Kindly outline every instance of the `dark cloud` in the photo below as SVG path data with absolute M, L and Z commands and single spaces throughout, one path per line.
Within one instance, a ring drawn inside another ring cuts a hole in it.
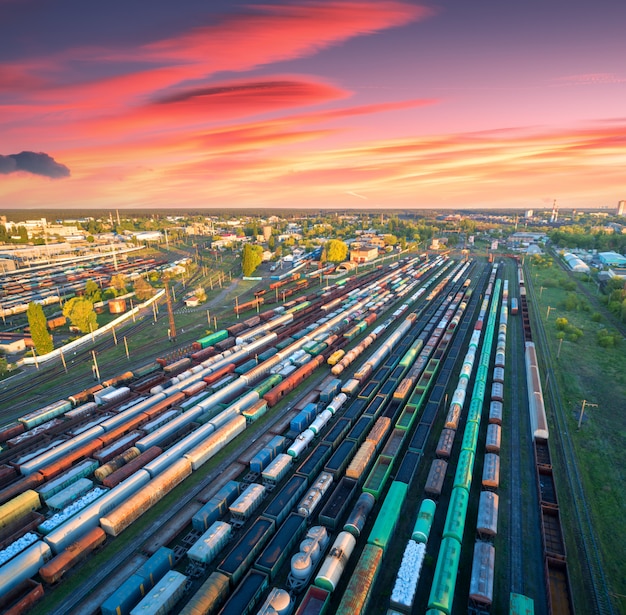
M 202 88 L 195 89 L 161 98 L 156 102 L 159 104 L 168 104 L 182 102 L 201 97 L 221 96 L 225 95 L 244 96 L 258 96 L 282 94 L 286 93 L 291 94 L 306 93 L 306 90 L 311 87 L 311 84 L 296 81 L 279 80 L 275 81 L 263 81 Z
M 70 176 L 70 171 L 68 167 L 55 161 L 52 157 L 45 153 L 40 153 L 24 151 L 18 154 L 11 154 L 6 156 L 0 155 L 0 174 L 7 174 L 22 171 L 51 178 L 61 178 Z

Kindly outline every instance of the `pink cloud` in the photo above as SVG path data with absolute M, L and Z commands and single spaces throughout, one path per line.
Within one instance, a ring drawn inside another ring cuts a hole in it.
M 596 85 L 619 84 L 626 83 L 626 76 L 621 76 L 614 73 L 586 73 L 580 74 L 566 76 L 556 79 L 556 83 L 559 85 Z

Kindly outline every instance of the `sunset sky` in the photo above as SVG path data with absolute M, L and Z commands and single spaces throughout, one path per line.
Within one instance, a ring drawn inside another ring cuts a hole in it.
M 515 207 L 541 209 L 556 199 L 561 208 L 614 206 L 626 196 L 626 0 L 500 0 L 384 1 L 241 2 L 237 0 L 153 0 L 149 2 L 62 0 L 0 0 L 0 208 L 184 208 L 219 207 L 414 208 Z

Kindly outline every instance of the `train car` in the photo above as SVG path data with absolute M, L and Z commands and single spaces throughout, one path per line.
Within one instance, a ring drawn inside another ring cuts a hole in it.
M 170 570 L 164 576 L 136 606 L 130 611 L 130 615 L 139 615 L 147 613 L 166 613 L 173 609 L 176 604 L 184 594 L 188 577 L 176 571 Z
M 174 462 L 160 474 L 151 480 L 146 487 L 127 499 L 120 506 L 100 517 L 100 525 L 105 532 L 112 536 L 117 536 L 137 519 L 164 497 L 168 493 L 193 473 L 191 464 L 187 459 L 181 458 Z
M 339 525 L 351 503 L 357 489 L 357 481 L 343 477 L 320 512 L 319 517 L 319 522 L 326 527 L 332 529 L 336 529 Z
M 366 544 L 349 580 L 336 613 L 338 615 L 351 615 L 366 612 L 372 596 L 372 591 L 377 579 L 382 563 L 383 553 L 383 549 L 377 545 Z
M 4 594 L 0 599 L 0 608 L 5 615 L 20 615 L 23 613 L 28 613 L 32 607 L 44 597 L 44 592 L 42 584 L 30 579 L 28 579 L 17 585 L 13 590 Z
M 295 545 L 300 541 L 306 530 L 306 519 L 302 515 L 295 513 L 289 513 L 284 522 L 277 531 L 260 554 L 254 565 L 255 568 L 269 575 L 270 580 L 274 580 L 294 549 Z
M 43 581 L 49 584 L 57 583 L 68 571 L 90 555 L 97 548 L 104 543 L 106 539 L 106 535 L 101 528 L 97 527 L 88 532 L 78 540 L 52 559 L 39 569 L 39 574 Z
M 499 455 L 492 453 L 486 453 L 484 459 L 482 482 L 483 488 L 493 490 L 497 490 L 499 487 L 500 465 L 500 459 Z
M 261 551 L 265 546 L 275 531 L 275 523 L 273 519 L 268 519 L 261 516 L 256 519 L 250 527 L 240 538 L 234 546 L 217 566 L 217 571 L 228 576 L 231 580 L 231 585 L 234 586 L 239 583 Z
M 392 538 L 401 513 L 408 489 L 406 484 L 394 481 L 391 485 L 385 497 L 380 511 L 368 536 L 367 542 L 372 545 L 376 545 L 385 550 Z
M 444 538 L 441 542 L 440 549 L 430 593 L 428 601 L 428 609 L 434 609 L 434 613 L 444 613 L 448 615 L 452 612 L 452 606 L 457 578 L 457 574 L 461 551 L 461 545 L 454 538 Z
M 509 615 L 534 615 L 534 603 L 533 599 L 521 594 L 511 593 L 509 600 Z
M 489 424 L 487 429 L 487 433 L 485 446 L 485 450 L 489 453 L 494 453 L 499 454 L 501 445 L 501 429 L 500 425 L 494 424 Z
M 454 442 L 456 431 L 449 429 L 443 429 L 440 436 L 439 441 L 436 448 L 436 455 L 440 458 L 444 459 L 448 459 L 450 456 Z
M 547 420 L 544 403 L 541 381 L 539 372 L 535 347 L 532 342 L 525 342 L 525 356 L 527 383 L 529 398 L 529 410 L 532 434 L 534 439 L 539 438 L 546 440 L 550 439 Z
M 211 573 L 206 580 L 182 609 L 179 615 L 198 615 L 198 613 L 205 613 L 209 615 L 216 613 L 219 608 L 224 602 L 230 591 L 230 581 L 229 577 L 217 571 Z
M 469 598 L 470 604 L 486 610 L 490 609 L 493 600 L 495 553 L 495 549 L 493 545 L 486 542 L 478 541 L 475 543 L 470 583 Z
M 481 539 L 487 539 L 495 537 L 497 533 L 499 502 L 499 495 L 490 491 L 482 491 L 480 495 L 476 529 L 478 534 Z
M 300 605 L 294 615 L 323 615 L 327 610 L 331 597 L 331 592 L 312 584 L 307 590 Z
M 489 411 L 489 423 L 492 424 L 501 425 L 502 423 L 503 406 L 502 402 L 496 401 L 491 401 Z
M 448 465 L 446 461 L 439 459 L 433 461 L 428 475 L 424 489 L 425 493 L 435 496 L 441 495 L 441 493 L 447 470 Z
M 260 504 L 265 495 L 266 490 L 265 486 L 255 483 L 251 483 L 237 499 L 228 507 L 234 527 L 242 526 L 248 519 L 252 513 Z
M 269 584 L 269 578 L 267 574 L 258 570 L 254 569 L 249 571 L 237 586 L 220 611 L 220 615 L 247 615 L 255 611 L 258 603 Z
M 308 480 L 304 477 L 296 474 L 292 476 L 277 494 L 273 498 L 271 503 L 264 510 L 263 514 L 266 518 L 275 519 L 277 526 L 280 525 L 290 512 L 297 502 L 304 494 L 308 485 Z
M 40 540 L 30 546 L 21 553 L 15 556 L 0 568 L 0 596 L 8 594 L 20 586 L 21 583 L 36 575 L 40 568 L 53 556 L 50 547 L 44 542 Z
M 353 535 L 345 531 L 341 531 L 338 535 L 333 544 L 328 555 L 325 559 L 316 576 L 314 582 L 317 587 L 332 592 L 335 590 L 339 582 L 356 544 L 356 540 Z
M 413 540 L 409 540 L 405 548 L 402 560 L 390 598 L 390 604 L 391 608 L 396 610 L 400 613 L 411 613 L 420 576 L 426 552 L 426 543 L 418 543 Z

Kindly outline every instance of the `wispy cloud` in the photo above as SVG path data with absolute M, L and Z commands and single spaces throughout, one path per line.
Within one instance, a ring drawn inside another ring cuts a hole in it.
M 555 80 L 557 85 L 600 85 L 621 84 L 626 83 L 626 75 L 619 75 L 615 73 L 584 73 L 561 77 Z

